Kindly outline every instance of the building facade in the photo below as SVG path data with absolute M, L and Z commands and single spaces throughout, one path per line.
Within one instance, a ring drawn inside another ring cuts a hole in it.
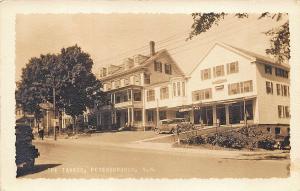
M 97 117 L 97 126 L 104 128 L 118 128 L 126 125 L 140 129 L 157 126 L 158 121 L 166 118 L 185 117 L 197 125 L 213 126 L 218 125 L 228 125 L 255 124 L 267 126 L 270 130 L 278 131 L 277 127 L 288 126 L 290 116 L 289 109 L 290 105 L 289 92 L 289 65 L 278 64 L 269 58 L 244 50 L 221 43 L 216 43 L 199 63 L 188 75 L 184 74 L 177 64 L 166 50 L 155 51 L 155 43 L 150 41 L 150 56 L 139 55 L 125 59 L 123 65 L 113 65 L 101 69 L 99 77 L 103 84 L 103 89 L 108 95 L 107 104 L 96 109 Z

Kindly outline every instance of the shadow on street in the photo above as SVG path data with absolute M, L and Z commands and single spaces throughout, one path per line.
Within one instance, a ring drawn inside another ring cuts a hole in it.
M 18 169 L 17 172 L 17 176 L 15 177 L 20 177 L 30 174 L 32 174 L 44 171 L 50 168 L 53 168 L 62 164 L 38 164 L 40 165 L 35 165 L 32 169 L 28 170 L 22 169 Z

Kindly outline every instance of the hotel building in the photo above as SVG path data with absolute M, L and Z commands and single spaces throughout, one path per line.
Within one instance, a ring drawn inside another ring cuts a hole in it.
M 166 118 L 185 117 L 197 125 L 207 126 L 224 125 L 230 126 L 234 125 L 253 124 L 265 127 L 269 130 L 279 134 L 289 132 L 290 105 L 289 92 L 289 66 L 284 64 L 278 64 L 271 59 L 267 57 L 222 43 L 216 43 L 189 74 L 184 73 L 166 50 L 155 51 L 155 43 L 150 41 L 150 55 L 136 55 L 131 58 L 126 58 L 121 65 L 112 65 L 100 69 L 99 79 L 103 82 L 103 89 L 107 94 L 107 103 L 95 109 L 98 128 L 118 128 L 127 125 L 137 129 L 143 129 L 156 126 L 159 121 Z

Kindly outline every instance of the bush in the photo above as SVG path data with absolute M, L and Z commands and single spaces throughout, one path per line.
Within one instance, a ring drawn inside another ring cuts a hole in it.
M 276 143 L 274 135 L 272 135 L 260 128 L 252 127 L 244 127 L 237 130 L 235 130 L 228 132 L 221 132 L 217 134 L 199 137 L 192 137 L 187 140 L 186 143 L 191 144 L 206 144 L 217 145 L 222 147 L 238 149 L 246 148 L 251 150 L 257 148 L 269 149 L 268 150 L 274 149 L 274 146 Z M 283 145 L 289 145 L 289 138 L 286 138 L 282 143 L 282 147 L 284 147 Z
M 276 145 L 276 141 L 274 140 L 269 139 L 266 139 L 258 141 L 257 147 L 260 148 L 266 149 L 269 150 L 273 150 L 274 148 L 275 143 Z

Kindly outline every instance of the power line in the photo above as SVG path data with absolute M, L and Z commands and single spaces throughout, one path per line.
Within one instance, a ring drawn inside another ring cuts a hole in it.
M 226 37 L 235 35 L 237 34 L 225 35 L 223 33 L 219 33 L 217 34 L 211 34 L 204 36 L 201 38 L 198 37 L 197 40 L 192 41 L 188 42 L 185 42 L 185 44 L 179 46 L 171 47 L 171 48 L 167 50 L 170 51 L 182 48 L 183 47 L 189 46 L 192 44 L 196 44 L 194 43 L 198 42 L 196 47 L 205 43 L 203 43 L 202 38 L 206 43 L 207 39 L 213 38 L 213 40 L 218 38 L 219 36 Z M 226 33 L 231 33 L 234 31 L 239 31 L 242 29 L 240 28 L 232 28 L 234 22 L 230 21 L 232 22 L 229 22 L 229 25 L 227 25 L 221 29 L 218 30 L 226 31 Z M 173 44 L 178 41 L 178 40 L 172 43 L 168 43 L 170 44 L 162 46 L 160 48 L 169 46 L 172 44 Z M 124 59 L 124 57 L 122 58 L 114 58 L 112 59 L 116 61 Z M 251 22 L 250 23 L 256 24 L 256 20 L 255 20 Z M 248 24 L 248 25 L 242 28 L 249 28 L 249 23 Z M 177 51 L 176 54 L 181 52 L 182 51 Z M 202 41 L 200 44 L 198 41 L 201 41 L 200 40 Z M 188 50 L 189 49 L 185 49 L 184 51 Z M 212 41 L 211 39 L 210 41 Z M 144 50 L 143 52 L 145 52 Z M 139 53 L 141 53 L 140 51 Z

